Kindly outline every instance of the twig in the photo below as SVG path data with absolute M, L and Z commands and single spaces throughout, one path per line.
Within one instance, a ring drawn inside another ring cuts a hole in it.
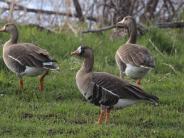
M 75 35 L 76 37 L 77 35 L 77 30 L 75 29 L 74 28 L 70 23 L 67 23 L 68 26 Z
M 151 44 L 160 55 L 165 58 L 164 54 L 160 51 L 152 41 L 150 38 L 149 41 Z
M 175 66 L 170 65 L 172 64 L 162 63 L 164 65 L 169 66 L 167 67 L 171 68 L 172 71 L 176 74 L 177 74 L 177 72 L 174 67 Z
M 91 11 L 90 16 L 93 16 L 95 3 L 98 1 L 94 0 L 93 2 Z M 90 30 L 92 26 L 92 21 L 89 21 L 89 24 L 88 29 Z
M 109 30 L 116 27 L 115 25 L 111 25 L 113 26 L 108 26 L 100 29 L 94 30 L 81 31 L 83 32 L 81 33 L 95 33 L 104 31 Z

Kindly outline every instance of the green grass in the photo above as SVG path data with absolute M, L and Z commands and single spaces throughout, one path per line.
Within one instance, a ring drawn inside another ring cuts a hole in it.
M 184 73 L 184 50 L 183 46 L 184 42 L 183 38 L 184 34 L 182 31 L 174 30 L 160 30 L 156 28 L 151 28 L 145 35 L 138 38 L 138 43 L 148 47 L 151 51 L 156 61 L 156 68 L 147 75 L 143 81 L 143 88 L 149 93 L 156 95 L 160 98 L 160 102 L 159 106 L 155 107 L 148 103 L 142 103 L 120 110 L 112 111 L 111 116 L 111 121 L 109 125 L 98 126 L 96 122 L 100 108 L 86 102 L 78 90 L 75 83 L 75 75 L 81 64 L 80 60 L 70 56 L 70 52 L 78 47 L 82 43 L 94 48 L 95 58 L 95 65 L 94 70 L 99 71 L 105 71 L 117 75 L 119 74 L 114 58 L 115 52 L 119 46 L 123 44 L 126 40 L 122 38 L 111 41 L 109 37 L 109 32 L 100 35 L 88 34 L 76 37 L 70 33 L 64 33 L 54 34 L 43 32 L 38 32 L 35 28 L 19 27 L 20 33 L 20 42 L 32 42 L 48 50 L 58 62 L 61 69 L 59 72 L 52 72 L 46 77 L 45 82 L 46 89 L 44 93 L 40 93 L 37 88 L 38 83 L 38 79 L 25 77 L 25 89 L 19 92 L 18 85 L 18 80 L 15 75 L 6 68 L 1 55 L 0 60 L 0 137 L 4 138 L 11 137 L 17 138 L 26 137 L 36 138 L 45 137 L 62 137 L 95 138 L 102 137 L 120 138 L 124 137 L 131 138 L 149 138 L 147 137 L 170 138 L 184 137 Z M 0 43 L 3 44 L 9 37 L 7 34 L 0 34 Z M 163 54 L 162 56 L 155 49 L 150 42 L 149 38 Z M 133 84 L 133 81 L 129 79 Z

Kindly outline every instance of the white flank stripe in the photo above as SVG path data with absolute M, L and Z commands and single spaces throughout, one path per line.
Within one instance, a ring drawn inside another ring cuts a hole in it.
M 44 62 L 43 65 L 48 65 L 49 66 L 53 65 L 53 62 Z
M 120 59 L 124 62 L 124 61 L 121 57 L 119 52 L 117 50 L 117 53 Z
M 148 67 L 148 66 L 141 65 L 140 67 L 150 69 L 152 69 L 152 67 Z
M 118 95 L 105 88 L 101 86 L 99 87 L 101 87 L 106 91 L 110 93 L 115 96 L 120 97 Z M 97 84 L 96 83 L 96 85 L 97 85 Z M 98 86 L 99 86 L 99 85 L 98 84 Z
M 23 65 L 19 60 L 9 55 L 7 56 L 14 60 L 18 62 L 19 64 Z

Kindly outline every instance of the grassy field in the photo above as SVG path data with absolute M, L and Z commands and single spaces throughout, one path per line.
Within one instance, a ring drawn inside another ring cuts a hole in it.
M 155 107 L 148 103 L 142 103 L 120 110 L 112 111 L 111 116 L 111 121 L 109 125 L 98 126 L 96 123 L 99 111 L 99 108 L 86 102 L 81 95 L 78 90 L 75 83 L 75 75 L 81 64 L 80 60 L 70 56 L 70 52 L 78 47 L 82 43 L 87 45 L 93 48 L 95 53 L 95 71 L 105 71 L 117 75 L 119 74 L 114 58 L 115 52 L 119 46 L 125 42 L 126 38 L 117 39 L 113 41 L 109 39 L 109 32 L 102 34 L 88 34 L 77 37 L 66 32 L 64 33 L 53 34 L 45 32 L 40 32 L 33 28 L 19 26 L 20 34 L 20 41 L 34 43 L 48 50 L 58 61 L 61 70 L 58 72 L 52 72 L 46 77 L 45 82 L 46 89 L 42 94 L 37 90 L 38 79 L 25 77 L 25 89 L 19 92 L 18 85 L 18 80 L 15 75 L 6 68 L 1 55 L 0 60 L 0 138 L 16 137 L 19 138 L 23 137 L 40 138 L 54 137 L 59 138 L 63 137 L 78 138 L 95 138 L 102 137 L 120 138 L 124 137 L 131 138 L 156 138 L 184 138 L 184 53 L 184 30 L 162 30 L 152 27 L 145 35 L 138 38 L 138 43 L 148 47 L 151 51 L 156 61 L 156 68 L 149 73 L 143 81 L 143 88 L 149 93 L 156 95 L 160 98 L 160 102 L 159 106 Z M 0 34 L 0 44 L 2 44 L 9 38 L 9 34 Z

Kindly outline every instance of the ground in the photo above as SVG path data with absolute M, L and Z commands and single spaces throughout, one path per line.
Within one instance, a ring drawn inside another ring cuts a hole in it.
M 53 57 L 59 61 L 60 71 L 50 73 L 45 80 L 45 91 L 42 93 L 38 91 L 38 78 L 33 78 L 25 77 L 25 89 L 21 92 L 18 87 L 18 80 L 16 76 L 5 67 L 1 55 L 0 60 L 0 137 L 4 138 L 11 137 L 52 137 L 89 138 L 100 137 L 123 138 L 121 137 L 134 138 L 140 137 L 143 138 L 154 137 L 166 138 L 170 137 L 177 138 L 184 137 L 184 82 L 184 50 L 183 46 L 184 42 L 183 38 L 184 34 L 183 30 L 174 30 L 158 29 L 154 27 L 150 27 L 149 31 L 144 35 L 138 37 L 138 43 L 150 49 L 156 61 L 156 68 L 151 71 L 145 78 L 142 83 L 143 89 L 147 92 L 157 96 L 160 98 L 159 106 L 154 106 L 149 103 L 142 103 L 120 110 L 115 110 L 111 112 L 111 118 L 109 126 L 104 124 L 100 126 L 96 123 L 99 112 L 99 108 L 85 101 L 76 86 L 75 81 L 75 75 L 81 64 L 81 60 L 70 56 L 70 52 L 78 47 L 82 43 L 94 48 L 95 60 L 94 71 L 105 71 L 116 75 L 120 75 L 118 69 L 115 63 L 114 55 L 117 48 L 125 42 L 127 38 L 118 38 L 114 40 L 110 40 L 108 32 L 100 34 L 88 34 L 75 36 L 68 32 L 57 33 L 57 34 L 38 31 L 34 28 L 19 26 L 21 42 L 29 42 L 34 43 L 48 50 Z M 9 35 L 0 33 L 0 41 L 1 45 L 8 40 Z M 133 80 L 126 78 L 133 84 Z

